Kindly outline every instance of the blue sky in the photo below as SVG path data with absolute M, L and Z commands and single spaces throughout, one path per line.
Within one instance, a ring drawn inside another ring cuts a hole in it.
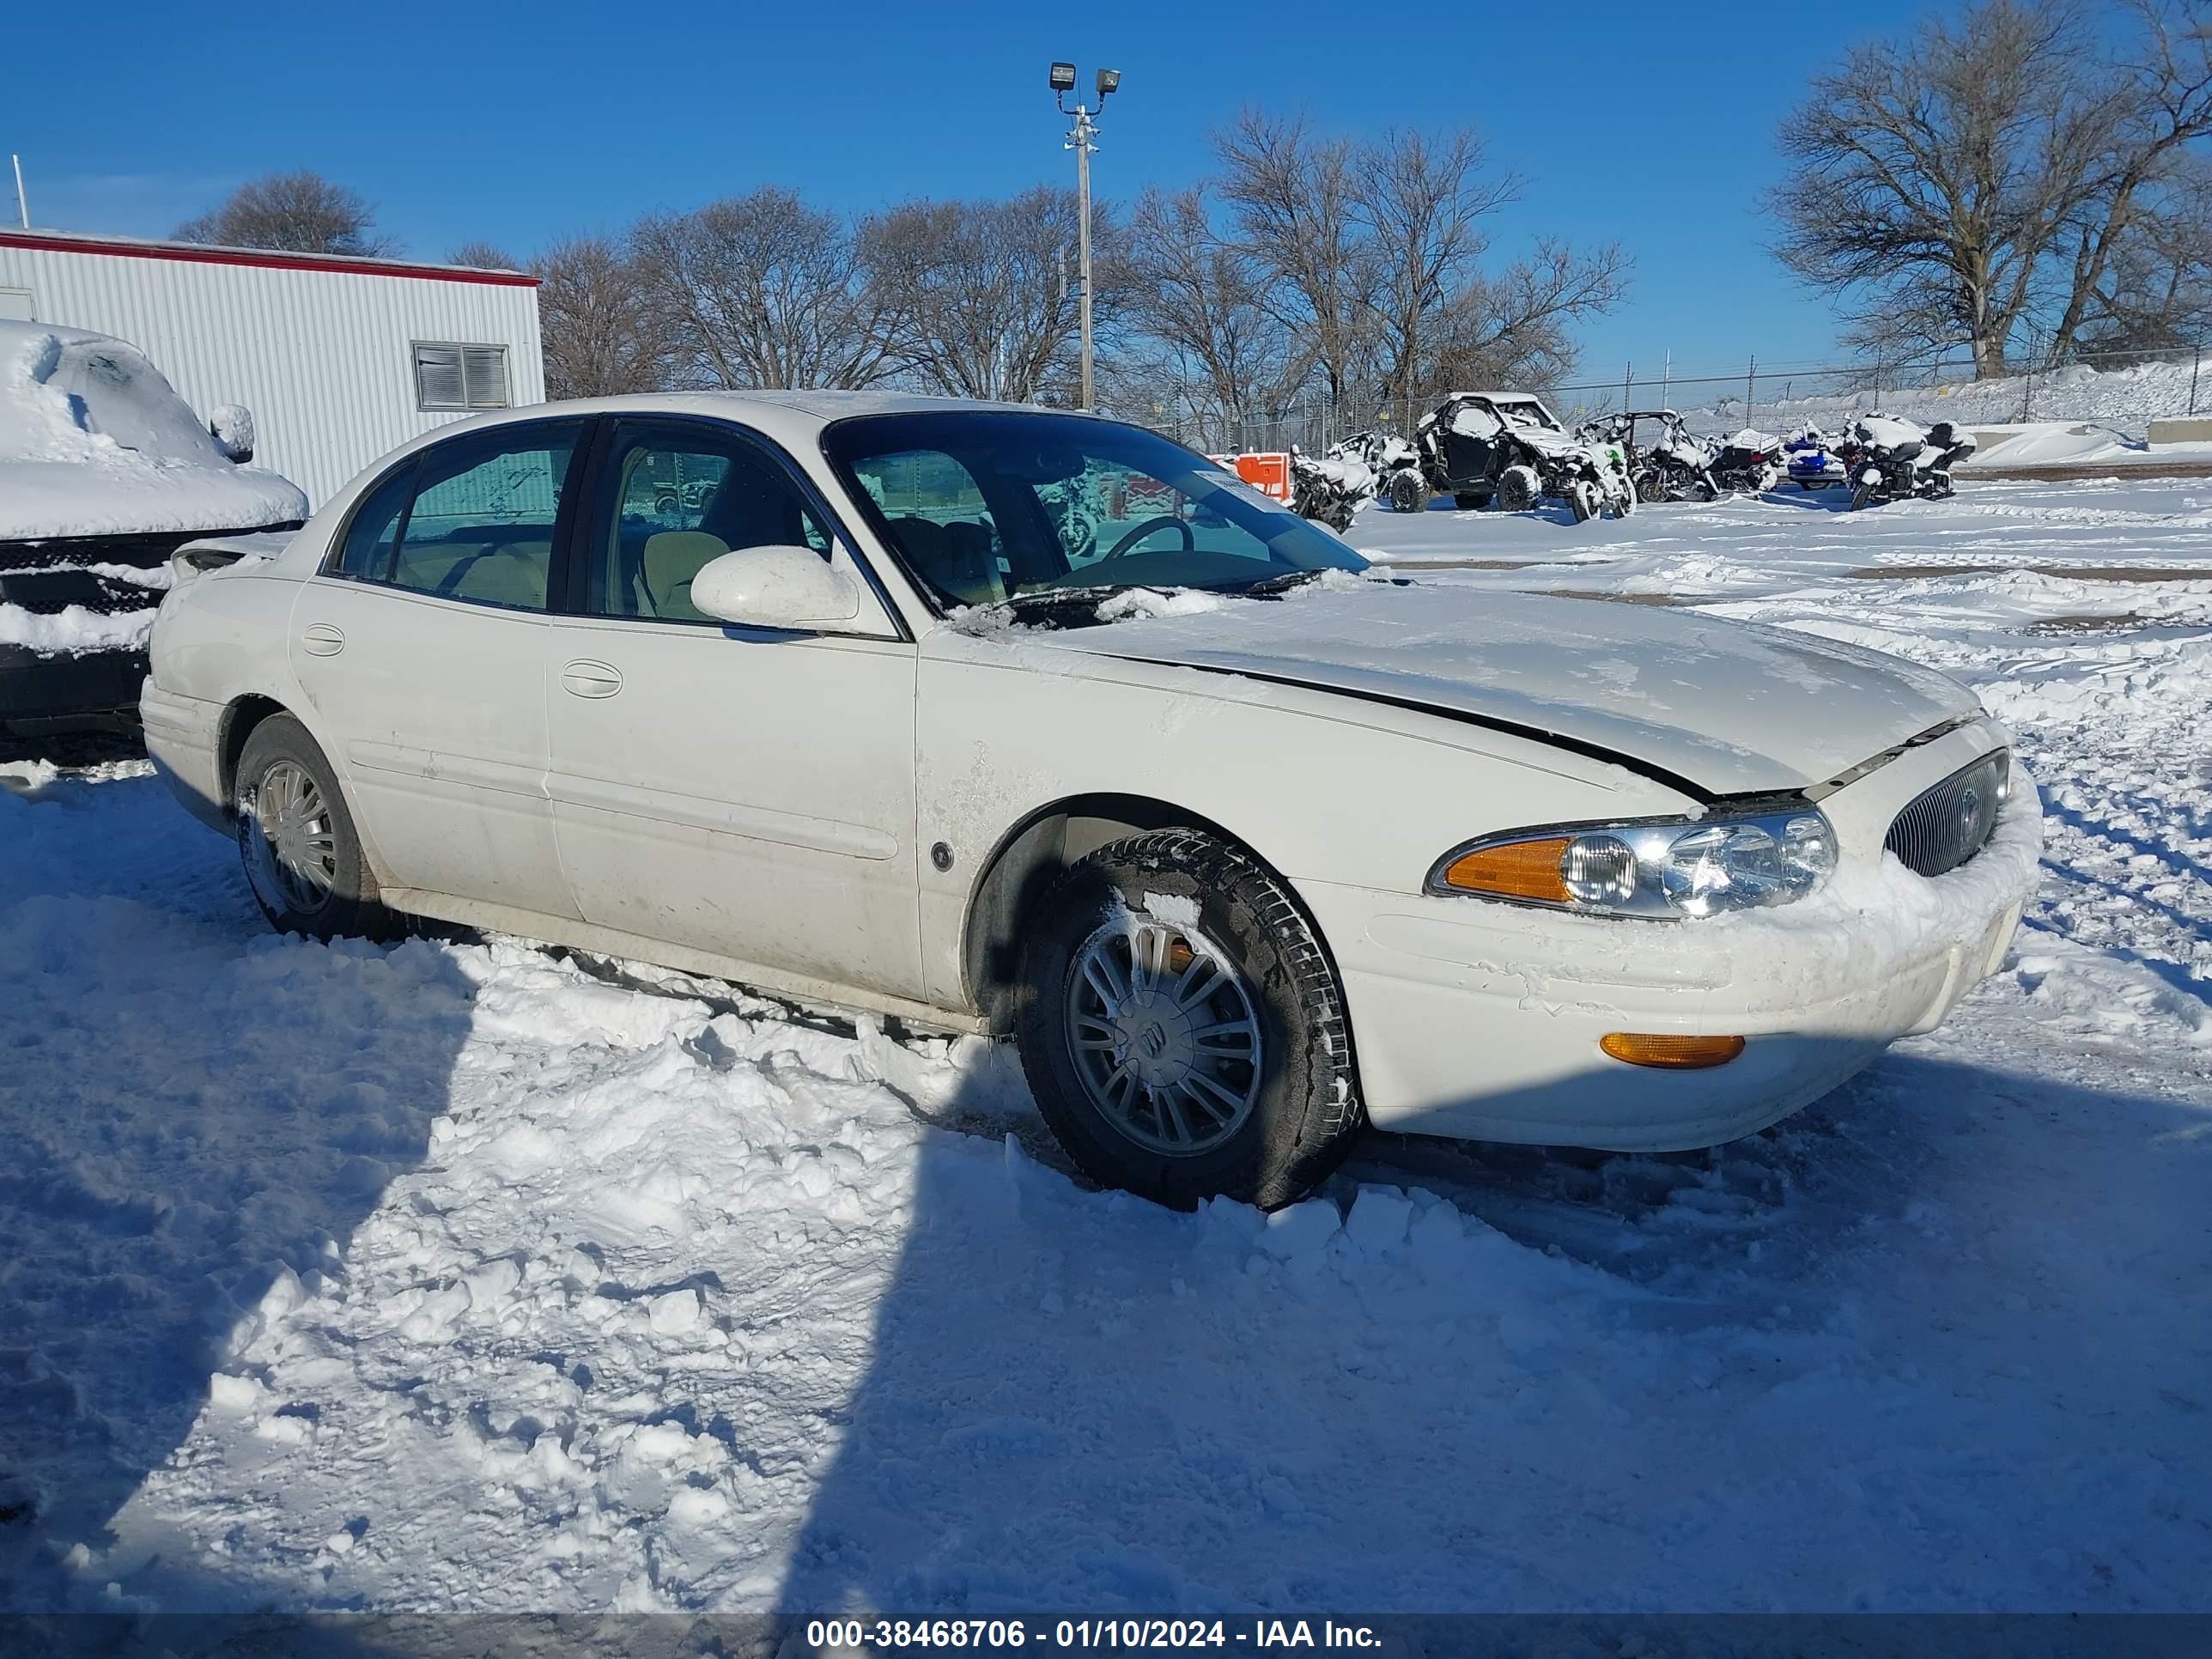
M 160 236 L 258 173 L 310 167 L 362 190 L 412 253 L 434 258 L 474 237 L 526 254 L 552 238 L 778 182 L 844 210 L 919 195 L 994 194 L 1073 175 L 1044 74 L 1052 58 L 1121 68 L 1124 88 L 1108 105 L 1096 178 L 1102 194 L 1188 182 L 1208 167 L 1207 133 L 1246 103 L 1309 112 L 1323 128 L 1357 135 L 1395 125 L 1475 125 L 1496 163 L 1531 175 L 1528 197 L 1498 224 L 1494 257 L 1509 257 L 1537 234 L 1623 244 L 1637 259 L 1630 301 L 1583 330 L 1584 375 L 1603 380 L 1633 358 L 1640 379 L 1670 350 L 1679 370 L 1735 371 L 1751 350 L 1768 367 L 1833 361 L 1828 304 L 1790 283 L 1771 258 L 1755 195 L 1778 174 L 1772 130 L 1815 67 L 1850 40 L 1902 32 L 1922 8 L 1887 0 L 1811 13 L 1717 1 L 1687 9 L 1638 3 L 1401 5 L 425 5 L 405 0 L 376 8 L 296 6 L 226 21 L 226 9 L 137 3 L 33 8 L 9 26 L 16 71 L 0 109 L 0 150 L 23 153 L 35 222 L 60 228 Z

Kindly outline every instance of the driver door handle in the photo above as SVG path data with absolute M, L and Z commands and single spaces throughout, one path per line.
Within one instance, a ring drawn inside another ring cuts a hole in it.
M 562 672 L 562 684 L 569 693 L 580 697 L 599 699 L 615 696 L 622 688 L 623 678 L 619 671 L 611 665 L 593 659 L 580 659 L 568 662 Z

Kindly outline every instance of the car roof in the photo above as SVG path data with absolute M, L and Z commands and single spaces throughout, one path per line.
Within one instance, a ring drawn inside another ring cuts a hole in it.
M 671 416 L 723 420 L 741 423 L 788 445 L 812 441 L 823 428 L 847 418 L 884 414 L 967 411 L 1098 417 L 1084 411 L 1026 404 L 955 398 L 902 391 L 750 390 L 635 393 L 553 402 L 486 412 L 435 428 L 407 447 L 422 447 L 432 441 L 523 421 L 587 415 Z
M 995 401 L 884 390 L 748 390 L 643 392 L 562 401 L 499 411 L 491 418 L 540 417 L 549 412 L 707 415 L 740 420 L 754 414 L 807 417 L 820 424 L 859 416 L 887 413 L 962 410 L 1080 415 L 1086 412 L 1025 403 Z

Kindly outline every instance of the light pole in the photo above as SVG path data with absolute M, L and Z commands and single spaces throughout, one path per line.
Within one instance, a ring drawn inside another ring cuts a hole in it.
M 1079 186 L 1079 243 L 1080 392 L 1081 407 L 1089 411 L 1094 405 L 1092 291 L 1091 228 L 1090 155 L 1096 147 L 1093 138 L 1097 129 L 1092 110 L 1079 102 L 1065 147 L 1077 152 Z M 1050 68 L 1050 82 L 1058 108 L 1066 115 L 1065 94 L 1076 86 L 1076 68 L 1073 63 L 1054 62 Z M 1120 71 L 1103 69 L 1097 72 L 1095 85 L 1099 112 L 1107 96 L 1118 88 Z

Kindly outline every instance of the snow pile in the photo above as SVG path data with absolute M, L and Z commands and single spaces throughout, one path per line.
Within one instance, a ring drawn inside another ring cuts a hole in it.
M 150 637 L 156 610 L 148 608 L 106 613 L 73 605 L 54 613 L 34 612 L 15 605 L 0 605 L 0 646 L 21 646 L 44 655 L 112 650 L 143 650 Z
M 153 366 L 135 348 L 101 334 L 40 325 L 0 321 L 0 540 L 182 531 L 246 529 L 305 519 L 307 503 L 297 488 L 267 469 L 234 465 Z

